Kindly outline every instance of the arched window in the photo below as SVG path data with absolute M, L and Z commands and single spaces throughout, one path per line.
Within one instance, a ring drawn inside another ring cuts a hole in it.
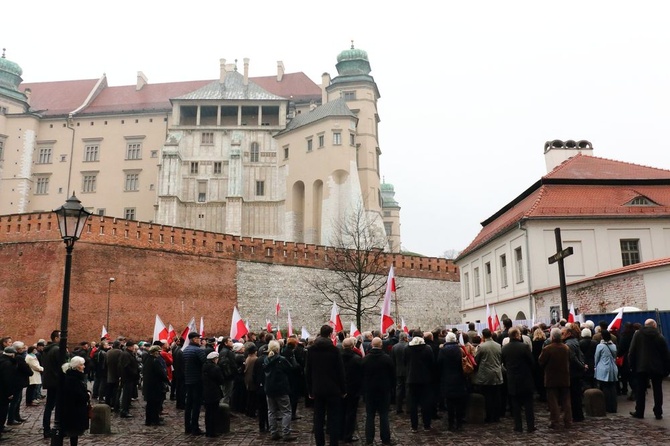
M 260 155 L 259 149 L 259 145 L 256 141 L 251 144 L 250 157 L 250 162 L 259 162 L 259 153 Z

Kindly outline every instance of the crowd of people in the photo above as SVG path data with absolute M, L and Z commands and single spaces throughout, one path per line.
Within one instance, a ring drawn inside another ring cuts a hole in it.
M 186 339 L 142 341 L 137 343 L 122 336 L 113 341 L 83 342 L 67 354 L 69 361 L 62 365 L 57 329 L 51 333 L 49 342 L 41 339 L 33 345 L 3 337 L 0 359 L 0 435 L 25 421 L 20 412 L 24 395 L 26 407 L 44 403 L 43 434 L 48 439 L 54 431 L 52 418 L 59 388 L 63 386 L 64 410 L 60 412 L 59 430 L 74 445 L 89 426 L 88 407 L 93 403 L 105 403 L 123 420 L 140 415 L 133 412 L 133 402 L 142 397 L 146 403 L 144 417 L 146 426 L 163 426 L 164 403 L 169 397 L 183 413 L 184 433 L 216 437 L 222 434 L 221 417 L 228 410 L 257 419 L 259 432 L 267 432 L 273 441 L 297 441 L 291 422 L 301 417 L 299 401 L 313 409 L 313 430 L 316 446 L 329 445 L 355 442 L 361 400 L 365 409 L 364 444 L 374 444 L 377 424 L 382 445 L 393 445 L 389 414 L 409 415 L 411 432 L 436 430 L 435 421 L 442 418 L 442 428 L 450 432 L 463 429 L 471 393 L 481 394 L 485 423 L 496 423 L 511 414 L 515 431 L 523 433 L 523 417 L 527 433 L 535 431 L 535 404 L 547 404 L 551 429 L 562 429 L 584 420 L 582 397 L 587 388 L 600 388 L 604 394 L 607 412 L 616 412 L 619 394 L 637 402 L 631 417 L 644 418 L 647 388 L 651 386 L 654 401 L 653 412 L 657 420 L 662 418 L 662 381 L 670 372 L 670 351 L 653 318 L 641 325 L 625 323 L 621 331 L 609 331 L 606 322 L 569 323 L 562 321 L 551 326 L 515 327 L 508 318 L 500 331 L 476 331 L 473 323 L 465 333 L 454 330 L 366 332 L 354 338 L 325 324 L 314 339 L 301 339 L 292 333 L 279 340 L 274 332 L 247 333 L 241 340 L 224 337 L 202 339 L 199 333 L 191 332 Z M 204 406 L 204 432 L 199 420 Z

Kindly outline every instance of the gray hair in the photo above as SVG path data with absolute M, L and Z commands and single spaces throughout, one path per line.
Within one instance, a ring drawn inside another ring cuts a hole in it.
M 554 342 L 558 342 L 562 341 L 562 338 L 561 329 L 557 328 L 552 328 L 551 332 L 550 333 L 551 341 Z

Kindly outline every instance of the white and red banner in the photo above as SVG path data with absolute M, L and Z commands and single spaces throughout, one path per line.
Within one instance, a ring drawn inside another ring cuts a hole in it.
M 409 331 L 407 325 L 405 323 L 404 318 L 401 318 L 401 328 L 405 333 L 409 333 Z
M 396 289 L 395 278 L 394 273 L 394 269 L 393 265 L 391 265 L 388 276 L 386 285 L 386 289 L 383 302 L 381 314 L 381 332 L 386 333 L 387 329 L 393 325 L 394 321 L 391 317 L 391 307 L 392 293 L 395 293 Z
M 266 319 L 266 331 L 269 333 L 273 332 L 272 331 L 272 324 L 270 320 L 268 319 Z
M 567 322 L 570 323 L 574 323 L 576 319 L 576 316 L 574 307 L 574 303 L 571 303 L 570 306 Z
M 488 327 L 491 332 L 493 332 L 497 331 L 500 327 L 500 322 L 496 312 L 495 307 L 491 307 L 491 310 L 488 303 L 487 305 L 487 321 Z
M 171 345 L 177 335 L 175 330 L 171 324 L 169 324 L 168 329 L 168 338 L 167 336 L 168 345 Z
M 279 298 L 277 297 L 275 309 L 275 313 L 278 318 L 279 315 L 281 306 L 280 305 Z
M 153 334 L 153 341 L 155 341 L 163 339 L 167 339 L 168 335 L 168 331 L 166 327 L 160 317 L 157 314 L 155 317 L 155 322 Z
M 230 338 L 237 340 L 249 332 L 244 321 L 241 317 L 237 307 L 234 307 L 231 324 Z
M 621 327 L 623 315 L 623 308 L 621 308 L 615 317 L 612 321 L 608 326 L 607 330 L 610 331 L 614 329 L 619 330 Z
M 301 329 L 301 339 L 309 339 L 311 335 L 310 334 L 307 330 L 306 327 L 303 326 Z
M 106 339 L 106 340 L 110 340 L 111 339 L 109 335 L 105 326 L 103 324 L 101 334 L 101 340 Z
M 361 335 L 360 331 L 359 331 L 354 322 L 351 322 L 350 329 L 350 336 L 355 337 Z
M 287 317 L 287 330 L 288 328 L 287 336 L 289 336 L 293 334 L 293 328 L 290 311 L 289 309 L 287 312 L 288 316 Z
M 195 317 L 192 317 L 187 326 L 182 333 L 181 337 L 184 339 L 184 344 L 183 342 L 182 350 L 191 343 L 190 342 L 188 335 L 192 332 L 197 332 Z
M 329 323 L 333 328 L 335 333 L 339 332 L 343 330 L 343 325 L 340 317 L 339 310 L 335 302 L 333 302 L 333 306 L 331 310 L 331 313 Z
M 202 315 L 200 321 L 200 326 L 199 333 L 201 338 L 204 338 L 205 336 L 204 322 L 204 318 Z

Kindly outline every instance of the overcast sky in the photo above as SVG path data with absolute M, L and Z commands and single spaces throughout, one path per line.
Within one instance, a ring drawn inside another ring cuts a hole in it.
M 336 56 L 353 43 L 367 52 L 379 92 L 381 167 L 383 178 L 394 185 L 401 210 L 402 248 L 430 256 L 465 248 L 479 232 L 481 223 L 546 173 L 542 148 L 547 140 L 587 139 L 593 143 L 595 156 L 670 169 L 670 25 L 670 5 L 662 1 L 441 1 L 382 2 L 342 0 L 334 3 L 317 1 L 263 2 L 89 1 L 47 2 L 28 0 L 3 4 L 0 47 L 7 47 L 7 58 L 21 65 L 25 82 L 97 78 L 106 72 L 110 86 L 134 84 L 139 69 L 147 75 L 150 83 L 218 78 L 219 59 L 250 59 L 250 76 L 274 75 L 278 59 L 283 61 L 287 72 L 302 71 L 319 84 L 323 71 L 335 76 Z

